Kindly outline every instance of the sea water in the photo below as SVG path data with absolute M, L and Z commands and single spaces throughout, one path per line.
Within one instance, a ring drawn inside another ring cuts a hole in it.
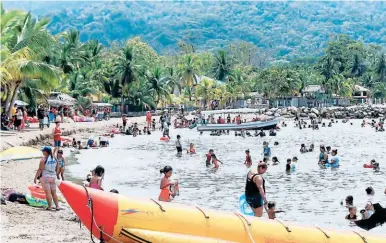
M 250 149 L 254 168 L 263 157 L 263 141 L 269 142 L 273 156 L 277 156 L 280 162 L 277 166 L 269 166 L 265 175 L 267 197 L 269 201 L 275 201 L 278 209 L 287 211 L 276 215 L 279 219 L 309 225 L 339 229 L 358 229 L 350 226 L 348 221 L 344 219 L 349 210 L 339 203 L 348 195 L 353 195 L 358 217 L 368 200 L 386 207 L 386 195 L 384 191 L 386 187 L 386 132 L 377 132 L 369 126 L 361 128 L 359 119 L 352 124 L 334 123 L 332 127 L 322 127 L 318 130 L 306 129 L 299 130 L 292 121 L 273 137 L 235 137 L 232 131 L 229 135 L 211 136 L 207 133 L 201 135 L 194 129 L 171 129 L 170 134 L 172 138 L 169 142 L 159 141 L 162 133 L 158 130 L 151 135 L 133 136 L 117 135 L 111 140 L 109 148 L 82 150 L 77 156 L 79 163 L 66 167 L 74 177 L 85 178 L 87 173 L 97 165 L 102 165 L 106 172 L 103 183 L 105 190 L 117 189 L 122 195 L 158 199 L 161 176 L 159 171 L 167 164 L 173 167 L 173 177 L 178 179 L 180 184 L 180 196 L 176 197 L 174 202 L 234 212 L 239 210 L 239 198 L 244 193 L 246 177 L 245 158 L 245 150 Z M 337 149 L 341 166 L 337 169 L 322 169 L 317 165 L 320 144 Z M 216 155 L 224 164 L 217 170 L 205 166 L 205 155 L 209 149 L 214 149 Z M 286 159 L 298 156 L 296 172 L 285 173 Z M 175 141 L 177 134 L 181 135 L 184 149 L 181 159 L 176 156 Z M 363 168 L 363 163 L 368 163 L 372 158 L 380 163 L 381 170 L 377 172 Z M 298 151 L 302 142 L 308 147 L 312 142 L 315 146 L 315 151 L 303 154 Z M 195 144 L 197 154 L 191 155 L 185 154 L 190 142 Z M 375 189 L 375 196 L 367 197 L 365 190 L 369 185 Z M 385 226 L 371 230 L 371 232 L 386 233 Z M 276 140 L 280 145 L 273 146 Z

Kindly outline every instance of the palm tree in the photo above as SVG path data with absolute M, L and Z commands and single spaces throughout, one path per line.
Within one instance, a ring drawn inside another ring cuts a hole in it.
M 206 78 L 204 78 L 204 80 L 203 78 L 198 86 L 197 86 L 195 94 L 196 94 L 197 98 L 202 98 L 204 102 L 204 108 L 208 108 L 210 106 L 210 102 L 212 98 L 213 92 L 215 85 L 214 81 L 210 79 Z
M 213 69 L 214 77 L 218 80 L 225 81 L 225 80 L 231 72 L 231 67 L 230 62 L 225 51 L 224 50 L 220 50 L 214 57 L 215 60 L 214 61 Z
M 115 72 L 118 76 L 120 81 L 121 86 L 129 85 L 130 84 L 137 81 L 137 79 L 136 75 L 139 69 L 139 66 L 134 63 L 133 49 L 131 46 L 127 46 L 120 50 L 120 51 L 119 55 L 116 60 L 114 66 Z
M 181 82 L 181 88 L 182 86 L 184 90 L 189 89 L 189 99 L 191 102 L 191 98 L 193 93 L 192 87 L 196 85 L 197 85 L 197 78 L 199 70 L 199 61 L 197 57 L 195 55 L 191 54 L 187 54 L 182 57 L 182 61 L 178 64 L 178 69 L 179 75 Z
M 377 61 L 375 68 L 375 72 L 378 76 L 379 83 L 380 82 L 386 82 L 386 54 L 381 54 Z
M 358 54 L 355 54 L 353 60 L 351 70 L 351 74 L 350 72 L 351 77 L 358 77 L 362 76 L 365 72 L 366 71 L 366 67 L 365 65 L 360 59 Z
M 168 85 L 169 79 L 169 77 L 162 77 L 162 71 L 160 67 L 155 67 L 151 72 L 147 70 L 146 76 L 151 88 L 154 92 L 154 96 L 153 94 L 155 104 L 158 105 L 159 101 L 163 98 L 169 99 L 170 93 L 170 86 Z
M 1 30 L 1 64 L 0 68 L 2 80 L 2 86 L 6 88 L 6 111 L 10 112 L 9 108 L 13 106 L 20 89 L 23 83 L 31 79 L 40 79 L 44 82 L 56 82 L 59 80 L 58 73 L 59 70 L 55 67 L 39 61 L 39 53 L 43 52 L 49 48 L 54 41 L 53 37 L 49 34 L 45 28 L 48 23 L 48 19 L 37 20 L 32 18 L 29 12 L 22 17 L 13 11 L 5 12 L 1 6 L 2 19 Z
M 128 84 L 123 87 L 123 94 L 127 97 L 129 104 L 130 104 L 143 110 L 151 107 L 155 109 L 156 105 L 153 99 L 153 90 L 145 79 L 141 79 L 136 83 L 132 83 Z

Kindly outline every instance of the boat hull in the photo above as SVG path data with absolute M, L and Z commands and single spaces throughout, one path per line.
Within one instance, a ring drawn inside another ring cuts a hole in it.
M 260 121 L 252 122 L 237 124 L 233 123 L 225 124 L 198 124 L 197 126 L 197 130 L 201 132 L 202 131 L 206 131 L 227 130 L 239 131 L 244 130 L 262 130 L 260 129 L 267 130 L 272 129 L 276 127 L 279 121 L 279 119 L 272 119 L 274 120 L 264 121 Z
M 314 227 L 303 227 L 295 225 L 286 225 L 279 221 L 246 216 L 235 213 L 227 213 L 170 203 L 165 203 L 149 200 L 127 198 L 121 195 L 88 188 L 87 189 L 69 182 L 61 182 L 59 188 L 76 214 L 87 228 L 92 231 L 93 235 L 99 239 L 103 238 L 106 242 L 141 243 L 157 242 L 188 243 L 192 242 L 201 243 L 247 243 L 251 242 L 292 243 L 364 243 L 363 236 L 367 243 L 384 243 L 386 238 L 371 236 L 366 234 L 360 235 L 354 232 L 344 232 L 325 230 Z M 102 235 L 98 228 L 103 229 Z

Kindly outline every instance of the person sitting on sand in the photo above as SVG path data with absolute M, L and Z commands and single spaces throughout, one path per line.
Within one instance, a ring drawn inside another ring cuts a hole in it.
M 81 143 L 80 139 L 78 142 L 77 140 L 77 148 L 80 149 L 88 149 L 88 147 L 84 147 Z
M 72 147 L 76 148 L 77 147 L 77 143 L 75 139 L 76 138 L 73 138 L 72 143 Z
M 96 147 L 95 141 L 93 137 L 92 136 L 88 139 L 87 144 L 87 146 L 90 147 Z
M 170 177 L 172 176 L 173 170 L 171 166 L 165 166 L 164 168 L 160 170 L 160 173 L 165 175 L 164 176 L 161 180 L 160 187 L 161 191 L 158 200 L 160 201 L 169 202 L 177 195 L 171 190 L 171 186 L 175 186 L 178 185 L 178 182 L 174 182 L 170 181 Z
M 193 143 L 190 143 L 189 148 L 187 151 L 188 154 L 195 154 L 196 152 L 196 150 Z
M 105 171 L 103 167 L 99 165 L 98 165 L 93 172 L 95 172 L 94 173 L 90 181 L 89 186 L 91 188 L 97 189 L 99 190 L 103 190 L 102 185 L 102 183 Z
M 101 136 L 103 137 L 99 137 L 99 143 L 100 147 L 107 147 L 109 146 L 109 142 L 107 138 L 108 137 Z

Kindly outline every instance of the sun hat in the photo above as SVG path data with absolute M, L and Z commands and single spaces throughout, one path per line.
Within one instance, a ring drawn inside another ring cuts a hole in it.
M 51 152 L 52 151 L 51 147 L 47 146 L 45 146 L 40 150 L 43 152 Z

